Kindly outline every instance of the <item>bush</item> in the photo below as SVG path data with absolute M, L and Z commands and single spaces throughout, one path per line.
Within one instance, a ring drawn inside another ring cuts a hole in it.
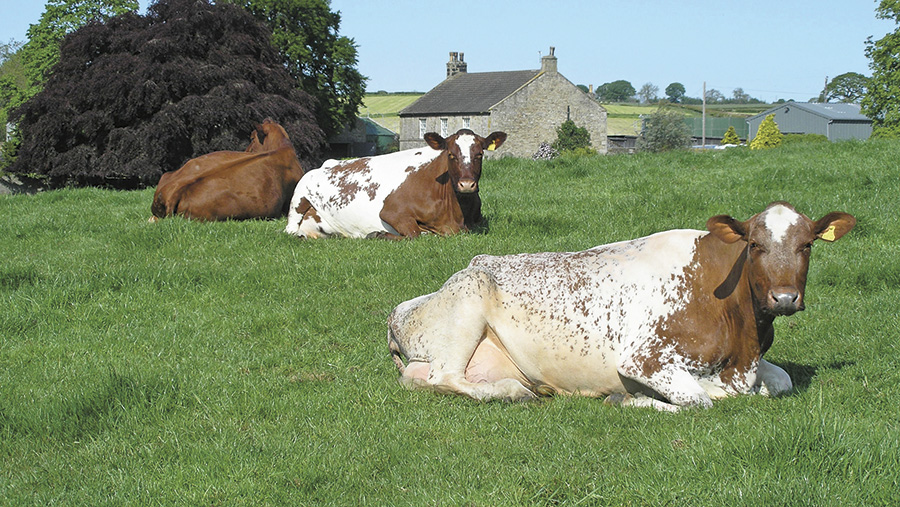
M 775 114 L 773 113 L 768 115 L 760 125 L 758 129 L 756 137 L 750 143 L 750 149 L 767 149 L 777 147 L 781 145 L 784 137 L 774 120 Z
M 735 145 L 740 144 L 740 140 L 736 133 L 734 126 L 729 126 L 729 127 L 724 136 L 720 144 L 723 145 Z
M 552 148 L 560 152 L 575 150 L 579 148 L 590 148 L 590 135 L 586 128 L 577 126 L 572 120 L 565 120 L 557 129 L 557 140 L 552 144 Z
M 682 114 L 676 111 L 659 108 L 657 111 L 645 118 L 642 127 L 641 135 L 637 142 L 637 148 L 642 151 L 659 152 L 675 149 L 687 148 L 690 144 L 691 137 L 689 128 L 685 122 Z

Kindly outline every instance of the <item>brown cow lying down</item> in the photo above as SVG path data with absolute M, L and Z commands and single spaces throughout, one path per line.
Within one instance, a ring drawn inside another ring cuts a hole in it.
M 320 169 L 310 172 L 297 186 L 291 203 L 285 232 L 304 238 L 316 238 L 334 236 L 359 238 L 374 237 L 393 239 L 418 237 L 423 232 L 448 235 L 471 229 L 482 220 L 478 182 L 481 174 L 484 151 L 500 147 L 507 137 L 504 132 L 494 132 L 484 139 L 466 128 L 445 139 L 434 132 L 425 133 L 424 139 L 428 146 L 377 156 L 341 161 L 326 162 Z
M 179 169 L 162 175 L 158 184 L 151 207 L 153 216 L 150 221 L 174 215 L 201 221 L 218 221 L 230 219 L 275 218 L 285 215 L 296 184 L 304 174 L 287 134 L 281 126 L 267 119 L 252 133 L 250 146 L 244 152 L 230 151 L 215 152 L 190 160 Z
M 845 213 L 833 212 L 814 222 L 785 202 L 776 202 L 744 222 L 722 214 L 708 219 L 707 230 L 672 230 L 633 240 L 599 246 L 580 252 L 475 257 L 467 268 L 453 275 L 438 291 L 399 304 L 389 317 L 388 345 L 405 385 L 465 395 L 475 399 L 523 400 L 554 393 L 605 396 L 625 404 L 673 411 L 685 406 L 710 407 L 713 399 L 745 393 L 780 394 L 793 389 L 788 373 L 762 358 L 773 343 L 775 318 L 804 310 L 804 294 L 812 244 L 817 239 L 834 242 L 853 228 L 857 220 Z

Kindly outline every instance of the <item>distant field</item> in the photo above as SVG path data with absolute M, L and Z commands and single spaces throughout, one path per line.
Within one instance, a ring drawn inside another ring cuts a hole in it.
M 359 110 L 360 116 L 369 117 L 386 128 L 399 134 L 400 124 L 398 113 L 423 95 L 412 93 L 407 94 L 373 95 L 367 94 Z M 616 103 L 614 104 L 602 104 L 608 113 L 608 135 L 635 135 L 635 122 L 643 115 L 650 115 L 659 108 L 655 105 L 648 105 Z M 765 110 L 772 106 L 765 104 L 728 104 L 724 105 L 707 105 L 707 113 L 712 116 L 751 116 Z M 697 106 L 679 106 L 686 116 L 693 117 L 700 117 L 701 106 Z
M 400 121 L 397 115 L 401 110 L 422 96 L 422 94 L 402 94 L 380 95 L 371 95 L 367 94 L 364 98 L 364 102 L 359 109 L 359 115 L 363 117 L 369 117 L 384 127 L 396 133 L 399 133 L 400 125 Z

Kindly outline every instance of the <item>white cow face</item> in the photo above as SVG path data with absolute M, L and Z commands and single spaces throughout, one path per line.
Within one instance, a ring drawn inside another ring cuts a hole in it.
M 478 192 L 478 183 L 482 169 L 483 154 L 485 150 L 492 150 L 502 145 L 506 138 L 506 134 L 502 132 L 495 132 L 486 138 L 482 138 L 469 129 L 462 129 L 455 134 L 445 139 L 435 133 L 426 133 L 425 140 L 433 149 L 446 150 L 448 159 L 448 173 L 454 190 L 461 194 L 472 194 Z

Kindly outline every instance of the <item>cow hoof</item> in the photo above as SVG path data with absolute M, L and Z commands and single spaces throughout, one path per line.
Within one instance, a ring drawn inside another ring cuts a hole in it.
M 620 393 L 614 393 L 608 396 L 607 396 L 603 403 L 606 405 L 615 406 L 619 406 L 623 405 L 630 396 L 626 394 Z
M 535 386 L 533 390 L 536 395 L 543 396 L 553 396 L 557 394 L 556 389 L 551 386 L 544 384 L 540 384 Z

